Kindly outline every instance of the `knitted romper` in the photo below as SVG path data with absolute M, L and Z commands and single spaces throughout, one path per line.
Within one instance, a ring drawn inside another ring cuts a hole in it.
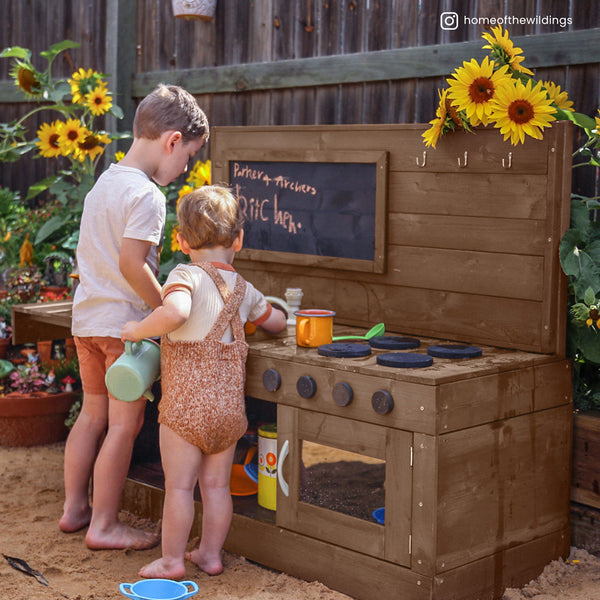
M 226 304 L 204 340 L 171 342 L 166 335 L 161 340 L 162 397 L 159 407 L 159 422 L 171 429 L 188 442 L 199 447 L 204 454 L 215 454 L 223 451 L 239 440 L 245 432 L 248 424 L 245 412 L 244 384 L 245 380 L 245 365 L 248 349 L 238 308 L 244 299 L 246 283 L 238 274 L 233 294 L 215 267 L 209 263 L 193 263 L 209 275 L 217 287 Z M 234 341 L 227 343 L 220 341 L 229 324 L 233 330 Z

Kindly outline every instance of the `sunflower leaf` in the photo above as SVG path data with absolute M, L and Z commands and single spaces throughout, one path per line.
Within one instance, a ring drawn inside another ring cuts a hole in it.
M 64 41 L 51 45 L 49 49 L 44 51 L 40 52 L 40 56 L 44 57 L 50 62 L 55 58 L 57 54 L 67 49 L 80 47 L 79 43 L 68 40 L 62 40 Z
M 30 200 L 53 185 L 57 179 L 57 176 L 51 176 L 40 181 L 30 186 L 27 193 L 26 200 Z
M 569 120 L 580 127 L 589 130 L 595 129 L 596 125 L 595 120 L 587 115 L 581 113 L 562 110 L 558 109 L 555 117 L 559 120 Z
M 45 96 L 49 101 L 55 102 L 59 102 L 63 100 L 67 96 L 71 93 L 71 88 L 69 84 L 65 82 L 59 82 L 54 89 L 48 92 Z
M 0 57 L 5 58 L 16 58 L 25 60 L 30 61 L 31 55 L 31 50 L 17 46 L 7 47 L 0 53 Z
M 115 105 L 113 105 L 109 111 L 112 115 L 119 119 L 123 119 L 124 115 L 123 111 L 122 110 L 119 106 Z

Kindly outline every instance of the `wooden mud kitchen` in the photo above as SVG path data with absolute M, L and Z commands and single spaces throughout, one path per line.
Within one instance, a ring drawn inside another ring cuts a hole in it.
M 335 310 L 334 336 L 364 334 L 374 323 L 385 322 L 385 335 L 370 341 L 353 340 L 318 348 L 297 347 L 294 326 L 278 337 L 258 331 L 248 336 L 247 393 L 251 426 L 272 418 L 277 424 L 279 479 L 275 512 L 258 505 L 256 495 L 234 497 L 234 520 L 225 548 L 261 564 L 326 585 L 361 600 L 444 600 L 501 598 L 505 587 L 520 587 L 536 577 L 550 560 L 568 556 L 570 543 L 569 505 L 572 414 L 570 364 L 565 358 L 566 283 L 560 272 L 558 245 L 569 222 L 572 128 L 562 121 L 546 131 L 544 139 L 513 147 L 494 129 L 443 136 L 436 149 L 425 149 L 422 125 L 378 125 L 215 127 L 211 141 L 212 182 L 231 184 L 240 197 L 247 217 L 245 247 L 236 260 L 236 269 L 265 293 L 281 298 L 290 286 L 303 289 L 302 307 Z M 125 488 L 124 508 L 141 516 L 160 519 L 163 497 L 158 460 L 138 452 Z M 195 534 L 199 533 L 201 505 L 198 501 Z

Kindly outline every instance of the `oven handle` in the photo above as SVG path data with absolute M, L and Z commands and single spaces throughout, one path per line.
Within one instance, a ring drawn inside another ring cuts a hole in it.
M 285 496 L 289 496 L 289 485 L 285 480 L 282 472 L 284 463 L 288 455 L 289 451 L 289 441 L 285 440 L 281 449 L 279 458 L 277 466 L 277 477 L 280 487 L 282 491 Z

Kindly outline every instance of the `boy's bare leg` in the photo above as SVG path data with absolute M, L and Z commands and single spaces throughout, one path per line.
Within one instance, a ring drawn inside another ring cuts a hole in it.
M 217 575 L 223 571 L 222 556 L 222 549 L 230 527 L 233 513 L 233 507 L 230 490 L 230 482 L 231 468 L 235 451 L 235 443 L 227 449 L 219 454 L 204 456 L 200 467 L 199 482 L 203 506 L 202 535 L 199 547 L 195 550 L 185 555 L 187 559 L 193 562 L 201 569 L 210 575 Z
M 87 547 L 94 549 L 119 549 L 126 548 L 143 549 L 155 546 L 159 540 L 158 535 L 132 528 L 121 523 L 118 517 L 121 495 L 130 464 L 134 442 L 143 422 L 145 399 L 141 399 L 134 402 L 125 402 L 109 397 L 108 430 L 95 462 L 92 515 L 86 538 Z
M 89 484 L 101 439 L 106 429 L 108 396 L 104 394 L 85 394 L 82 409 L 68 437 L 65 448 L 64 467 L 65 498 L 64 511 L 59 523 L 60 529 L 65 532 L 74 532 L 88 525 L 90 521 L 92 512 L 89 502 Z
M 160 425 L 160 445 L 163 468 L 165 475 L 165 498 L 163 510 L 162 533 L 162 557 L 143 567 L 139 572 L 140 576 L 148 578 L 161 578 L 176 579 L 185 576 L 184 555 L 194 516 L 194 508 L 193 493 L 201 463 L 206 459 L 199 448 L 188 443 L 168 427 Z

